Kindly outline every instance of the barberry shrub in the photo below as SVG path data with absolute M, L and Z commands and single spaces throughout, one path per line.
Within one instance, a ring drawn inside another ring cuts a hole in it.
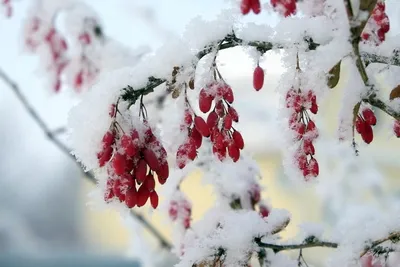
M 257 165 L 246 152 L 246 138 L 237 127 L 243 120 L 237 110 L 237 90 L 249 90 L 249 93 L 260 94 L 259 90 L 273 90 L 266 87 L 269 77 L 259 60 L 269 51 L 282 51 L 285 73 L 281 76 L 277 90 L 282 97 L 279 107 L 282 123 L 282 137 L 287 141 L 283 150 L 286 174 L 293 180 L 308 184 L 324 177 L 326 169 L 320 169 L 318 139 L 323 133 L 319 131 L 320 102 L 338 85 L 344 66 L 353 80 L 348 84 L 339 118 L 338 140 L 356 155 L 358 141 L 373 146 L 374 129 L 379 123 L 374 112 L 381 110 L 394 119 L 393 135 L 400 138 L 400 110 L 399 106 L 400 86 L 396 86 L 390 93 L 389 100 L 383 98 L 373 72 L 368 67 L 373 63 L 400 65 L 398 42 L 389 39 L 391 17 L 386 14 L 387 4 L 381 0 L 269 0 L 233 0 L 231 9 L 225 10 L 223 14 L 236 16 L 222 16 L 212 24 L 195 21 L 188 25 L 189 32 L 204 27 L 205 31 L 193 43 L 186 37 L 170 40 L 155 53 L 135 58 L 119 45 L 109 46 L 114 41 L 104 33 L 100 19 L 92 9 L 80 2 L 70 6 L 61 3 L 57 8 L 46 9 L 45 1 L 34 1 L 24 25 L 24 46 L 28 52 L 37 55 L 51 90 L 57 93 L 63 88 L 73 88 L 77 93 L 85 92 L 80 103 L 71 110 L 69 121 L 70 139 L 74 154 L 87 170 L 95 172 L 102 202 L 128 210 L 151 206 L 154 210 L 161 206 L 179 233 L 172 250 L 179 258 L 178 266 L 253 266 L 252 259 L 257 258 L 260 266 L 307 266 L 301 250 L 306 248 L 326 247 L 338 250 L 326 264 L 330 266 L 384 266 L 397 249 L 396 244 L 400 239 L 400 224 L 391 216 L 375 218 L 366 227 L 357 227 L 365 222 L 362 218 L 353 226 L 341 229 L 342 238 L 327 241 L 313 229 L 300 241 L 282 242 L 280 234 L 292 220 L 289 212 L 271 206 L 262 195 Z M 238 46 L 245 47 L 256 63 L 249 81 L 255 89 L 235 88 L 220 71 L 217 60 L 219 51 Z M 190 172 L 198 168 L 204 172 L 206 181 L 212 184 L 218 201 L 200 221 L 192 223 L 193 206 L 189 198 L 181 189 L 181 184 Z M 273 11 L 281 20 L 274 28 L 268 25 L 260 27 L 242 22 L 241 18 L 250 14 L 262 16 Z M 152 109 L 147 99 L 163 102 L 170 97 L 174 103 L 175 111 L 167 116 L 170 120 L 160 126 L 156 119 L 165 111 Z M 15 0 L 3 0 L 0 4 L 5 16 L 11 18 L 18 5 Z M 293 260 L 281 251 L 299 249 L 299 256 Z M 109 59 L 122 50 L 122 63 L 113 62 Z M 57 23 L 63 11 L 66 29 L 62 30 Z M 160 92 L 164 96 L 156 99 L 151 96 Z M 159 199 L 160 190 L 165 193 Z

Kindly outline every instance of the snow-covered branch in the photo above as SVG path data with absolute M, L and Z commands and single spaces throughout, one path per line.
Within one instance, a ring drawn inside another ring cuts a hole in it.
M 51 142 L 57 146 L 60 150 L 72 160 L 77 163 L 78 167 L 81 168 L 81 167 L 76 161 L 75 157 L 71 154 L 71 150 L 57 138 L 57 135 L 65 131 L 64 127 L 54 130 L 49 129 L 43 118 L 42 118 L 24 95 L 17 84 L 17 83 L 12 80 L 4 71 L 0 69 L 0 78 L 5 84 L 8 87 L 14 92 L 17 98 L 25 109 L 32 119 L 38 126 Z M 145 218 L 139 213 L 131 209 L 130 214 L 138 221 L 157 239 L 162 247 L 169 250 L 172 247 L 168 240 L 164 238 L 160 232 Z M 82 170 L 83 177 L 94 184 L 98 183 L 93 173 L 91 172 L 83 172 Z

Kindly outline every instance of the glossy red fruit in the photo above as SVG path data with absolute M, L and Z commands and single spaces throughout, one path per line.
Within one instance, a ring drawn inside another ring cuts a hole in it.
M 190 126 L 191 125 L 193 121 L 193 117 L 190 111 L 191 110 L 186 110 L 185 113 L 184 117 L 184 121 L 187 126 Z
M 209 128 L 207 124 L 202 117 L 198 116 L 196 116 L 194 120 L 194 123 L 196 128 L 201 135 L 205 137 L 209 137 L 210 135 L 210 133 Z
M 232 126 L 232 122 L 233 122 L 232 118 L 228 113 L 226 116 L 225 114 L 224 123 L 224 129 L 225 129 L 229 130 Z
M 133 157 L 136 155 L 137 151 L 136 147 L 133 143 L 131 137 L 127 135 L 123 135 L 121 138 L 121 145 L 123 148 L 127 156 Z
M 307 168 L 308 166 L 307 156 L 304 154 L 302 154 L 298 156 L 296 160 L 297 160 L 297 163 L 300 170 L 303 170 Z
M 204 113 L 206 113 L 209 111 L 210 111 L 213 99 L 215 98 L 210 94 L 203 88 L 204 89 L 201 89 L 199 96 L 199 106 L 200 110 Z
M 192 138 L 195 145 L 196 149 L 199 149 L 201 147 L 202 143 L 202 136 L 196 128 L 193 128 L 190 134 L 190 138 Z
M 315 130 L 316 128 L 316 127 L 315 123 L 311 120 L 309 120 L 307 126 L 307 132 L 310 132 Z
M 217 125 L 218 120 L 218 116 L 216 112 L 212 111 L 213 112 L 210 112 L 207 118 L 207 124 L 210 129 L 211 129 L 215 126 Z
M 225 114 L 224 105 L 222 100 L 221 100 L 217 102 L 215 106 L 214 110 L 217 114 L 219 117 L 223 117 Z
M 228 103 L 232 104 L 234 100 L 234 95 L 232 89 L 229 85 L 225 85 L 225 89 L 223 97 Z
M 364 118 L 364 119 L 368 124 L 373 126 L 376 125 L 377 119 L 376 121 L 376 116 L 375 116 L 373 111 L 371 109 L 367 108 L 362 111 L 362 115 Z
M 160 168 L 159 160 L 158 159 L 156 155 L 153 150 L 146 148 L 143 151 L 144 160 L 146 161 L 149 166 L 151 170 L 156 171 Z
M 308 155 L 314 155 L 315 153 L 315 149 L 313 144 L 311 140 L 304 140 L 303 145 L 303 149 L 305 154 Z
M 236 109 L 235 109 L 231 106 L 229 106 L 228 109 L 228 114 L 233 118 L 231 119 L 235 122 L 238 122 L 239 121 L 239 117 L 237 112 Z
M 103 147 L 108 147 L 112 145 L 114 143 L 115 139 L 115 133 L 110 131 L 107 131 L 103 137 L 102 141 L 103 143 Z
M 110 146 L 106 148 L 105 149 L 105 150 L 100 153 L 99 154 L 99 166 L 102 167 L 108 162 L 109 162 L 112 156 L 113 150 L 114 149 Z
M 162 180 L 166 180 L 169 176 L 169 166 L 167 160 L 166 160 L 160 164 L 160 168 L 159 169 L 156 173 L 158 177 L 159 181 L 160 179 Z
M 150 193 L 150 197 L 151 207 L 152 205 L 153 209 L 156 209 L 158 206 L 159 202 L 159 198 L 157 193 L 155 192 L 157 191 L 153 191 L 151 192 Z
M 357 132 L 360 134 L 364 131 L 364 126 L 365 122 L 359 115 L 356 119 L 355 127 Z
M 124 174 L 120 177 L 121 183 L 122 186 L 128 188 L 129 188 L 135 185 L 134 176 L 132 174 L 126 173 Z
M 120 175 L 122 175 L 125 171 L 126 163 L 126 159 L 125 155 L 119 154 L 121 153 L 116 153 L 114 156 L 113 161 L 112 159 L 112 164 L 115 174 Z
M 137 165 L 135 172 L 135 176 L 136 180 L 140 183 L 143 183 L 145 180 L 146 179 L 147 167 L 146 161 L 144 159 L 140 159 Z
M 213 145 L 217 148 L 215 149 L 220 149 L 224 148 L 224 136 L 217 128 L 213 133 Z
M 232 135 L 232 137 L 237 147 L 241 150 L 244 148 L 244 141 L 242 136 L 239 131 L 234 131 Z
M 260 215 L 264 218 L 268 217 L 268 216 L 270 212 L 270 210 L 264 205 L 260 205 L 259 208 Z
M 368 144 L 370 144 L 373 140 L 373 131 L 372 126 L 367 123 L 364 123 L 364 129 L 362 133 L 361 131 L 361 136 L 364 142 Z
M 396 120 L 395 122 L 394 120 L 393 130 L 395 134 L 395 135 L 398 139 L 400 136 L 400 121 Z
M 138 190 L 137 195 L 137 206 L 140 207 L 144 206 L 146 203 L 149 197 L 150 193 L 145 184 L 142 184 Z
M 319 166 L 317 160 L 315 158 L 311 158 L 309 162 L 309 173 L 313 176 L 315 177 L 319 175 Z
M 153 175 L 152 174 L 148 174 L 145 182 L 147 188 L 150 192 L 154 190 L 155 188 L 155 180 Z
M 219 160 L 222 161 L 226 158 L 226 148 L 224 147 L 221 149 L 219 149 L 214 146 L 213 147 L 213 154 L 216 155 Z
M 256 91 L 258 91 L 263 87 L 264 81 L 264 70 L 258 65 L 255 69 L 253 75 L 253 87 L 254 87 Z
M 243 15 L 245 15 L 249 13 L 251 9 L 252 5 L 250 4 L 252 4 L 252 0 L 242 0 L 241 4 L 240 8 L 241 6 L 241 11 Z
M 127 190 L 125 197 L 125 204 L 126 204 L 128 208 L 133 208 L 137 203 L 137 193 L 136 188 L 134 185 Z
M 234 161 L 232 162 L 237 162 L 239 160 L 240 156 L 240 151 L 239 149 L 234 142 L 230 142 L 232 143 L 228 146 L 228 153 L 231 158 Z
M 251 0 L 252 4 L 251 2 L 252 6 L 251 7 L 253 11 L 255 14 L 259 14 L 261 11 L 261 7 L 260 0 Z

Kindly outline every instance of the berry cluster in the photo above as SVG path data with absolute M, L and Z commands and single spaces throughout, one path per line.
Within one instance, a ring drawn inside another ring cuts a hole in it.
M 319 173 L 319 166 L 317 161 L 314 156 L 315 150 L 313 142 L 319 135 L 318 130 L 314 122 L 310 118 L 307 110 L 314 114 L 318 113 L 318 107 L 315 94 L 310 89 L 306 94 L 291 87 L 286 96 L 286 107 L 291 109 L 292 113 L 289 120 L 289 125 L 290 129 L 296 132 L 296 137 L 301 143 L 297 151 L 295 159 L 296 159 L 298 167 L 303 173 L 304 177 L 307 179 L 311 176 L 316 177 Z
M 84 32 L 79 35 L 79 41 L 82 47 L 82 52 L 79 59 L 79 64 L 80 68 L 76 74 L 74 75 L 73 86 L 77 91 L 80 91 L 84 85 L 89 83 L 93 81 L 97 75 L 99 71 L 99 70 L 91 61 L 85 54 L 83 51 L 89 47 L 92 41 L 92 38 L 88 32 Z
M 3 9 L 4 7 L 6 17 L 11 17 L 12 15 L 12 11 L 11 0 L 2 0 L 0 4 L 3 5 Z
M 373 140 L 373 130 L 372 126 L 375 126 L 377 121 L 373 111 L 368 108 L 366 108 L 362 110 L 361 114 L 358 114 L 355 124 L 356 131 L 360 134 L 364 142 L 368 144 L 372 142 Z
M 191 204 L 184 198 L 183 198 L 178 201 L 174 200 L 172 200 L 169 204 L 169 208 L 168 210 L 169 216 L 172 221 L 176 221 L 178 220 L 181 222 L 185 229 L 187 229 L 190 227 L 192 210 Z
M 199 96 L 199 104 L 200 110 L 204 113 L 211 111 L 212 103 L 215 102 L 214 109 L 208 114 L 207 121 L 203 127 L 207 128 L 209 132 L 211 142 L 213 143 L 213 154 L 217 156 L 220 161 L 225 160 L 227 151 L 231 159 L 235 162 L 240 158 L 240 152 L 244 147 L 244 142 L 242 136 L 239 131 L 235 130 L 232 126 L 233 122 L 238 122 L 239 118 L 238 114 L 234 107 L 231 105 L 234 101 L 234 97 L 232 89 L 227 83 L 214 81 L 208 84 L 206 87 L 201 89 Z
M 261 11 L 261 7 L 260 0 L 242 0 L 241 3 L 241 11 L 243 15 L 249 14 L 248 13 L 252 10 L 255 14 L 259 14 Z
M 264 75 L 265 77 L 264 71 L 259 65 L 258 63 L 257 66 L 254 70 L 253 75 L 253 86 L 256 91 L 258 91 L 263 87 L 264 83 Z
M 32 52 L 36 51 L 37 47 L 39 46 L 42 41 L 40 37 L 39 38 L 40 34 L 39 31 L 42 31 L 44 27 L 44 22 L 38 17 L 35 16 L 31 18 L 30 19 L 26 25 L 27 29 L 26 28 L 27 33 L 25 39 L 25 44 L 28 49 Z
M 385 36 L 388 31 L 389 33 L 390 27 L 389 19 L 385 11 L 385 2 L 379 1 L 376 5 L 361 35 L 361 38 L 366 41 L 373 41 L 377 45 L 378 45 L 385 40 Z
M 45 37 L 45 43 L 47 44 L 51 54 L 51 65 L 55 72 L 55 82 L 53 85 L 54 91 L 57 92 L 61 89 L 61 76 L 62 72 L 67 65 L 68 64 L 68 60 L 66 56 L 67 44 L 64 38 L 57 32 L 55 28 L 51 28 Z
M 155 183 L 154 174 L 156 174 L 160 184 L 164 184 L 169 176 L 169 168 L 167 160 L 167 152 L 154 134 L 146 119 L 143 120 L 143 127 L 139 129 L 132 128 L 129 132 L 124 132 L 115 119 L 117 111 L 115 110 L 109 113 L 114 119 L 110 129 L 104 134 L 102 142 L 103 146 L 101 151 L 97 155 L 100 168 L 106 166 L 109 176 L 104 197 L 106 202 L 110 201 L 114 198 L 118 198 L 120 202 L 124 202 L 128 208 L 144 206 L 149 198 L 153 208 L 157 208 L 158 204 L 158 196 L 155 190 Z M 111 109 L 117 109 L 114 105 Z
M 279 13 L 285 17 L 296 14 L 296 0 L 271 0 L 271 4 L 275 11 Z

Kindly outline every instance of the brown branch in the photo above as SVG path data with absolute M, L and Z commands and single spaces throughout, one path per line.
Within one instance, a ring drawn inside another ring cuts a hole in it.
M 36 123 L 50 141 L 54 144 L 65 154 L 78 165 L 78 164 L 74 156 L 70 153 L 71 151 L 68 147 L 59 140 L 56 137 L 58 131 L 51 131 L 40 115 L 38 113 L 23 94 L 18 86 L 4 71 L 0 69 L 0 77 L 4 82 L 15 94 L 17 98 L 30 116 Z M 163 248 L 170 250 L 172 246 L 151 223 L 147 220 L 140 214 L 131 209 L 130 214 L 137 220 L 158 240 Z M 83 173 L 83 177 L 95 184 L 97 182 L 92 172 L 85 172 L 81 169 Z

